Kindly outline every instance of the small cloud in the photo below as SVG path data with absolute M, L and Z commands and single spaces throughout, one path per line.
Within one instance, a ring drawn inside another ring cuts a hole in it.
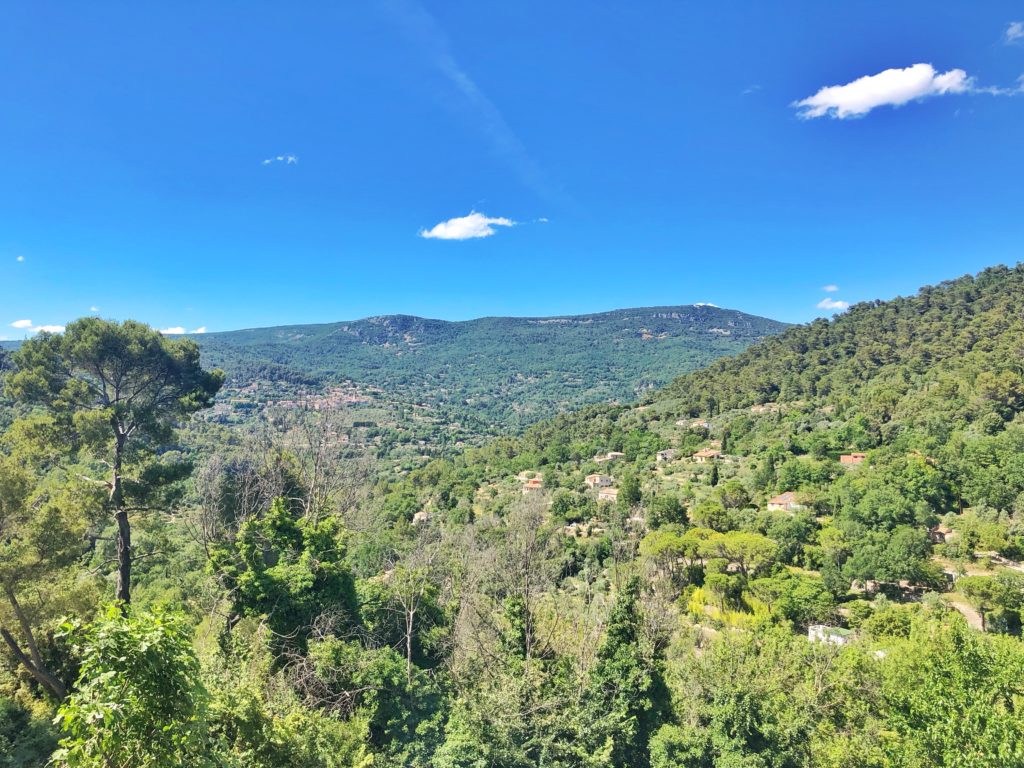
M 1024 21 L 1014 21 L 1009 23 L 1004 35 L 1004 44 L 1013 44 L 1024 40 Z
M 24 255 L 19 255 L 16 257 L 16 261 L 20 263 L 25 261 L 25 259 Z
M 205 326 L 199 326 L 201 327 L 197 328 L 190 333 L 194 334 L 205 334 L 207 330 Z
M 898 107 L 912 101 L 940 95 L 970 92 L 974 89 L 974 81 L 961 69 L 953 69 L 941 74 L 937 72 L 931 64 L 921 63 L 902 69 L 888 69 L 878 74 L 861 77 L 847 84 L 823 87 L 815 94 L 790 105 L 800 110 L 798 116 L 803 119 L 811 119 L 828 116 L 840 119 L 863 116 L 878 107 L 887 105 Z
M 741 91 L 741 95 L 749 95 L 761 90 L 761 85 L 757 84 L 748 86 Z
M 546 217 L 541 217 L 537 219 L 538 224 L 539 223 L 548 223 L 549 219 Z
M 99 312 L 99 308 L 95 306 L 90 306 L 89 310 L 90 312 L 95 313 Z
M 181 326 L 176 326 L 158 330 L 160 334 L 167 335 L 184 335 L 186 332 L 185 328 Z
M 823 291 L 831 293 L 836 292 L 840 289 L 836 284 L 829 284 L 822 287 Z
M 699 302 L 692 305 L 698 307 L 707 307 L 718 308 L 718 305 L 712 303 L 706 302 Z
M 285 155 L 280 155 L 265 159 L 261 161 L 261 165 L 270 165 L 276 163 L 283 163 L 287 165 L 296 164 L 298 163 L 298 157 L 293 154 L 287 154 Z
M 467 216 L 454 218 L 438 223 L 429 230 L 421 229 L 418 236 L 427 239 L 456 240 L 463 240 L 487 237 L 496 233 L 495 226 L 512 227 L 516 225 L 516 221 L 503 217 L 490 217 L 472 210 Z
M 827 297 L 818 302 L 816 306 L 820 309 L 840 311 L 847 309 L 850 306 L 848 302 Z
M 31 333 L 43 332 L 54 333 L 62 333 L 66 328 L 62 325 L 43 325 L 39 326 L 33 325 L 32 321 L 28 319 L 21 319 L 10 323 L 11 327 Z

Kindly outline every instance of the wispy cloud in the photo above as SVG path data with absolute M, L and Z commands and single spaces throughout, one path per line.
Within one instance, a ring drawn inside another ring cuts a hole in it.
M 750 95 L 757 92 L 761 90 L 762 86 L 758 84 L 754 84 L 744 88 L 741 92 L 741 95 Z
M 276 163 L 283 163 L 287 165 L 296 164 L 298 163 L 298 157 L 293 154 L 284 154 L 265 159 L 260 162 L 264 166 Z
M 718 308 L 718 305 L 708 302 L 698 302 L 692 306 L 699 307 L 705 307 Z
M 95 313 L 99 312 L 99 308 L 95 306 L 90 306 L 89 310 L 90 312 Z
M 954 69 L 939 74 L 931 64 L 920 63 L 903 69 L 888 69 L 878 74 L 861 77 L 847 84 L 823 87 L 815 94 L 790 105 L 800 110 L 798 116 L 804 119 L 810 119 L 828 116 L 840 119 L 864 116 L 875 108 L 887 105 L 897 107 L 909 102 L 942 95 L 967 93 L 974 89 L 974 81 L 961 69 Z
M 1024 41 L 1024 21 L 1013 21 L 1008 24 L 1004 34 L 1004 44 L 1012 44 Z
M 973 92 L 997 96 L 1012 96 L 1024 94 L 1024 75 L 1021 75 L 1017 80 L 1014 86 L 1008 87 L 994 86 L 974 87 Z
M 16 257 L 16 261 L 20 263 L 25 261 L 25 259 L 24 255 L 19 255 Z
M 453 218 L 439 223 L 429 229 L 421 229 L 419 233 L 420 237 L 428 239 L 455 240 L 463 240 L 487 237 L 496 233 L 495 227 L 514 227 L 517 222 L 504 217 L 490 217 L 472 210 L 467 216 Z
M 418 0 L 384 0 L 382 4 L 404 35 L 442 76 L 457 90 L 474 115 L 474 122 L 479 130 L 487 139 L 495 153 L 502 158 L 516 174 L 524 185 L 542 198 L 551 203 L 570 204 L 563 192 L 555 187 L 519 138 L 495 103 L 461 65 L 454 55 L 449 38 L 438 22 Z
M 822 287 L 823 291 L 831 293 L 837 292 L 839 290 L 839 286 L 834 284 L 828 284 Z
M 65 330 L 65 326 L 53 324 L 34 325 L 30 319 L 20 319 L 15 321 L 10 324 L 13 328 L 34 334 L 38 332 L 61 333 Z
M 845 310 L 850 306 L 848 302 L 834 299 L 830 297 L 827 297 L 818 302 L 816 306 L 820 309 L 839 311 Z
M 205 326 L 201 326 L 192 331 L 193 334 L 205 334 L 207 330 Z

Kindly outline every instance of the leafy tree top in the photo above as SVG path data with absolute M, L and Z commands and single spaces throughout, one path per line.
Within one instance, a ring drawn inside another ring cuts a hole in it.
M 70 324 L 62 335 L 43 333 L 25 343 L 13 356 L 16 370 L 8 376 L 7 387 L 10 394 L 20 401 L 41 405 L 59 414 L 92 411 L 108 416 L 118 435 L 127 438 L 135 434 L 154 436 L 162 435 L 178 418 L 210 405 L 224 379 L 221 371 L 205 371 L 200 364 L 198 347 L 190 340 L 170 340 L 143 323 L 130 320 L 119 323 L 96 318 L 84 318 Z

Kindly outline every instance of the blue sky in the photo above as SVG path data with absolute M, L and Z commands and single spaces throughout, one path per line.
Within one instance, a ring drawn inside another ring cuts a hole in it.
M 849 302 L 911 293 L 918 286 L 1024 258 L 1024 80 L 1024 5 L 1018 2 L 512 3 L 384 1 L 361 3 L 97 3 L 7 2 L 0 32 L 0 335 L 11 339 L 91 313 L 192 331 L 345 319 L 399 312 L 446 318 L 577 313 L 632 306 L 709 302 L 793 322 L 832 313 L 821 301 Z

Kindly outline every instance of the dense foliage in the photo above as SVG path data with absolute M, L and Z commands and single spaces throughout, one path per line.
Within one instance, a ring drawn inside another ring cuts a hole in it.
M 196 470 L 163 485 L 161 508 L 137 513 L 133 605 L 107 607 L 117 560 L 106 494 L 90 483 L 103 459 L 85 448 L 87 419 L 62 419 L 59 411 L 8 404 L 0 460 L 1 627 L 10 639 L 0 672 L 0 765 L 154 765 L 495 768 L 908 768 L 1024 765 L 1024 564 L 1024 320 L 1014 309 L 1024 297 L 1024 267 L 993 269 L 890 302 L 858 306 L 837 319 L 795 328 L 676 381 L 635 405 L 594 405 L 408 471 L 356 449 L 332 412 L 290 412 L 249 431 L 191 429 L 146 453 Z

